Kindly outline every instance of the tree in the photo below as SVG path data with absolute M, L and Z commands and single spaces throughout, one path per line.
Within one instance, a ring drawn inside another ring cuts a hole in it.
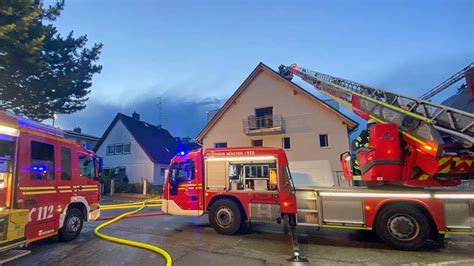
M 74 37 L 72 31 L 65 37 L 61 36 L 53 25 L 49 23 L 55 20 L 60 14 L 64 7 L 64 0 L 61 0 L 52 6 L 45 8 L 40 0 L 1 0 L 0 5 L 0 108 L 6 110 L 38 120 L 51 118 L 53 114 L 68 114 L 84 109 L 90 92 L 92 78 L 94 74 L 101 72 L 102 66 L 95 64 L 98 59 L 102 48 L 102 44 L 94 44 L 89 49 L 87 45 L 87 36 Z
M 199 149 L 201 146 L 196 140 L 189 137 L 185 137 L 179 138 L 181 137 L 176 137 L 176 138 L 178 145 L 178 151 L 189 151 Z

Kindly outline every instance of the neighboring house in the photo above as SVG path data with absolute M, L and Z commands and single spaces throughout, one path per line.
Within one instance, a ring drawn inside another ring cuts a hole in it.
M 65 139 L 69 139 L 75 141 L 75 142 L 80 144 L 86 148 L 90 150 L 93 150 L 101 138 L 94 136 L 82 133 L 81 127 L 77 127 L 72 130 L 63 130 Z
M 104 171 L 115 171 L 127 176 L 130 183 L 138 183 L 145 179 L 155 185 L 163 185 L 165 172 L 171 159 L 177 153 L 177 144 L 175 139 L 167 130 L 155 125 L 141 121 L 139 114 L 133 113 L 132 117 L 118 113 L 107 129 L 97 145 L 95 150 L 98 155 L 103 158 L 104 166 Z
M 472 67 L 466 71 L 465 76 L 465 83 L 462 84 L 456 93 L 444 101 L 443 100 L 442 105 L 446 105 L 457 109 L 465 111 L 465 112 L 474 113 L 474 68 Z M 473 66 L 473 64 L 470 65 Z
M 442 105 L 450 106 L 451 107 L 471 113 L 474 113 L 474 97 L 472 97 L 470 92 L 465 88 L 461 88 L 463 89 L 458 90 L 456 94 L 453 95 L 444 101 L 443 100 Z
M 299 178 L 316 178 L 327 181 L 319 184 L 328 185 L 333 185 L 335 172 L 342 170 L 339 159 L 341 153 L 349 150 L 349 143 L 348 134 L 357 128 L 358 123 L 343 114 L 329 104 L 315 96 L 296 84 L 285 79 L 263 63 L 260 63 L 198 135 L 195 139 L 202 143 L 203 148 L 219 147 L 264 146 L 279 147 L 285 149 L 292 173 L 297 170 L 304 174 Z M 295 183 L 298 178 L 294 175 Z

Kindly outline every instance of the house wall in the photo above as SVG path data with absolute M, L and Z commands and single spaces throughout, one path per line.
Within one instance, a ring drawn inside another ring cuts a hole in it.
M 119 119 L 97 151 L 98 155 L 103 158 L 104 168 L 112 168 L 122 166 L 126 166 L 126 174 L 130 183 L 136 183 L 141 182 L 144 177 L 147 181 L 153 183 L 154 181 L 154 164 L 143 150 L 140 145 L 130 133 L 121 121 Z M 107 155 L 107 146 L 114 144 L 122 144 L 130 143 L 131 145 L 130 154 L 114 155 Z
M 285 151 L 289 161 L 302 161 L 317 160 L 328 161 L 333 172 L 342 170 L 339 160 L 340 153 L 350 150 L 347 131 L 347 126 L 342 122 L 340 117 L 327 107 L 296 91 L 288 84 L 265 71 L 261 71 L 214 126 L 210 129 L 203 139 L 203 148 L 209 148 L 214 147 L 214 143 L 227 142 L 228 147 L 251 146 L 251 139 L 263 139 L 263 146 L 283 147 L 282 137 L 291 137 L 291 149 Z M 243 119 L 255 114 L 255 108 L 268 107 L 273 105 L 273 115 L 281 114 L 284 120 L 285 130 L 284 134 L 252 136 L 247 136 L 243 130 Z M 329 142 L 329 147 L 321 148 L 319 142 L 319 134 L 328 134 Z
M 90 150 L 93 150 L 99 141 L 99 139 L 95 140 L 93 140 L 89 138 L 82 138 L 75 135 L 70 135 L 66 133 L 64 136 L 67 140 L 68 139 L 72 140 Z
M 166 164 L 155 163 L 154 166 L 154 177 L 153 177 L 155 186 L 156 185 L 163 185 L 165 176 L 165 172 L 160 170 L 163 169 L 168 169 L 168 165 Z

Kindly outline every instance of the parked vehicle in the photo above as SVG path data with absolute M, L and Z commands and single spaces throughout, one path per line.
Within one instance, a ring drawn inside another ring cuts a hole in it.
M 0 241 L 1 263 L 28 254 L 28 250 L 15 250 L 15 248 L 23 247 L 32 242 L 56 235 L 63 241 L 69 241 L 74 239 L 80 234 L 84 221 L 93 221 L 100 215 L 99 204 L 99 186 L 100 160 L 90 151 L 75 142 L 65 139 L 61 130 L 30 120 L 1 111 L 0 116 Z
M 442 240 L 445 233 L 474 233 L 474 195 L 463 191 L 452 191 L 401 187 L 355 188 L 316 188 L 294 189 L 286 157 L 283 150 L 275 148 L 248 147 L 199 150 L 173 157 L 165 183 L 162 208 L 164 212 L 175 215 L 198 216 L 208 213 L 211 226 L 220 234 L 234 234 L 253 221 L 271 221 L 280 222 L 287 219 L 290 225 L 311 226 L 318 228 L 331 228 L 373 230 L 388 244 L 397 249 L 412 250 L 421 248 L 430 240 Z

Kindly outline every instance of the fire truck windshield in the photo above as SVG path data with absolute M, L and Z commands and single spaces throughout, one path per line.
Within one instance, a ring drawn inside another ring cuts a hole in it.
M 190 181 L 194 179 L 194 162 L 191 160 L 187 160 L 183 162 L 177 162 L 173 163 L 170 167 L 169 177 L 170 193 L 172 195 L 177 195 L 177 192 L 179 184 L 185 182 Z

